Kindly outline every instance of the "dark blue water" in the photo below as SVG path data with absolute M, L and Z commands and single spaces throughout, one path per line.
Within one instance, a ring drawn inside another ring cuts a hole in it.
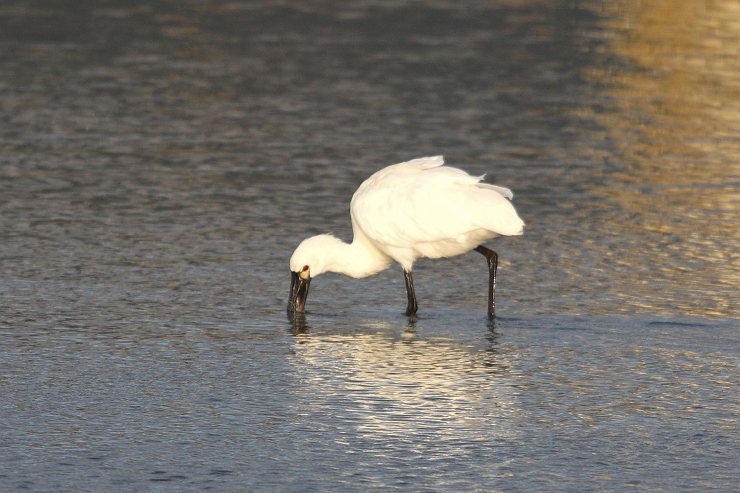
M 294 2 L 76 2 L 6 1 L 0 14 L 0 491 L 25 491 L 732 491 L 740 481 L 738 446 L 740 307 L 740 117 L 738 96 L 740 29 L 737 2 L 650 1 L 594 2 L 344 2 L 338 5 Z M 527 225 L 525 236 L 492 241 L 500 257 L 496 324 L 485 319 L 486 262 L 476 253 L 447 260 L 417 262 L 414 274 L 420 307 L 418 320 L 404 317 L 405 293 L 400 267 L 360 281 L 329 274 L 313 280 L 306 319 L 286 320 L 290 253 L 303 237 L 327 231 L 350 240 L 349 199 L 361 180 L 386 164 L 433 154 L 515 191 L 514 203 Z

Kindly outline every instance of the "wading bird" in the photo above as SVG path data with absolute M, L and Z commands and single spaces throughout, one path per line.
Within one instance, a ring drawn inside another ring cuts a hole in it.
M 304 311 L 310 283 L 313 278 L 325 272 L 337 272 L 356 278 L 371 276 L 387 268 L 395 260 L 403 268 L 407 293 L 406 315 L 415 315 L 418 307 L 414 290 L 412 268 L 414 261 L 422 257 L 432 258 L 451 257 L 475 250 L 486 257 L 489 271 L 488 316 L 495 317 L 495 285 L 498 255 L 481 244 L 499 235 L 522 235 L 524 224 L 510 202 L 514 195 L 508 188 L 480 182 L 484 176 L 472 176 L 460 169 L 445 166 L 442 156 L 415 159 L 379 170 L 362 183 L 352 197 L 350 209 L 354 238 L 350 244 L 328 234 L 310 237 L 300 243 L 290 259 L 291 287 L 288 309 L 289 318 Z

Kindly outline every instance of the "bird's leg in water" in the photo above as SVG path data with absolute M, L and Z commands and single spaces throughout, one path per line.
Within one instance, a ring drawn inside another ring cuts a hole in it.
M 407 304 L 406 315 L 409 316 L 414 315 L 417 311 L 418 308 L 413 284 L 413 279 L 412 272 L 404 270 L 406 288 L 407 292 Z
M 498 256 L 496 252 L 481 245 L 475 248 L 475 250 L 485 256 L 487 260 L 489 271 L 489 285 L 488 308 L 488 314 L 489 318 L 495 318 L 495 290 L 496 276 Z

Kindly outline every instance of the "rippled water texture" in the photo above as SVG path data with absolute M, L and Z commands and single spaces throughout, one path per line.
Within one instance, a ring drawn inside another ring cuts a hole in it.
M 0 11 L 0 491 L 395 491 L 733 491 L 740 482 L 738 469 L 740 249 L 740 6 L 735 0 L 411 2 L 162 2 L 9 0 Z M 403 277 L 399 267 L 361 281 L 329 274 L 313 281 L 305 319 L 287 322 L 288 258 L 302 237 L 328 231 L 350 240 L 349 199 L 360 181 L 385 164 L 433 154 L 515 191 L 515 206 L 528 225 L 524 236 L 492 241 L 500 256 L 496 325 L 485 320 L 485 261 L 476 253 L 448 260 L 417 262 L 415 273 L 420 318 L 406 319 Z

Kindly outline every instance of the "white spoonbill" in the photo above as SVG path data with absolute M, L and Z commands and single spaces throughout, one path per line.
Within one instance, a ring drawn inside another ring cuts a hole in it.
M 292 276 L 288 313 L 289 317 L 304 311 L 311 279 L 325 272 L 337 272 L 356 278 L 371 276 L 387 268 L 395 260 L 403 268 L 407 293 L 406 315 L 414 315 L 418 308 L 413 285 L 412 268 L 414 261 L 422 257 L 432 258 L 451 257 L 474 250 L 486 256 L 489 272 L 488 316 L 493 317 L 495 313 L 495 285 L 498 255 L 481 244 L 499 235 L 522 235 L 524 225 L 510 201 L 514 195 L 508 188 L 480 182 L 484 176 L 472 176 L 460 169 L 444 166 L 443 156 L 421 158 L 389 166 L 376 172 L 361 184 L 352 197 L 350 209 L 354 238 L 350 245 L 331 235 L 323 234 L 305 239 L 297 247 L 290 260 Z

